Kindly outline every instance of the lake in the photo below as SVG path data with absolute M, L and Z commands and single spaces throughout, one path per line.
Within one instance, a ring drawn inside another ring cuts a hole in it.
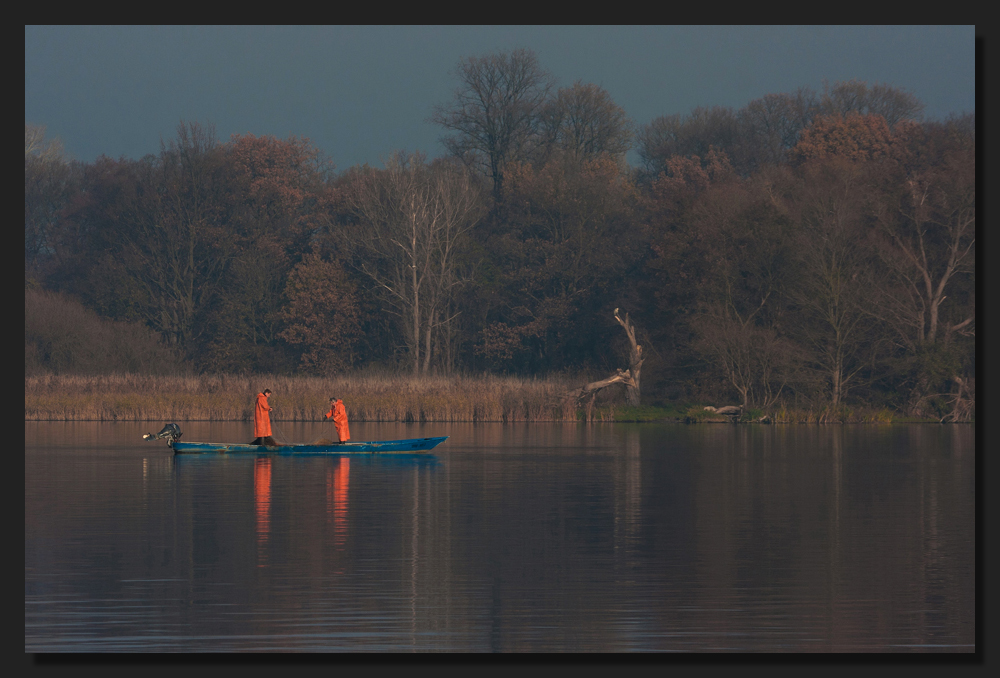
M 976 651 L 975 430 L 969 425 L 400 424 L 350 423 L 355 441 L 450 435 L 428 458 L 174 456 L 163 441 L 144 442 L 141 434 L 160 430 L 162 423 L 25 422 L 25 652 L 901 652 L 972 652 Z M 180 422 L 185 441 L 247 442 L 254 436 L 247 423 Z M 331 424 L 277 423 L 276 437 L 303 442 L 332 432 Z

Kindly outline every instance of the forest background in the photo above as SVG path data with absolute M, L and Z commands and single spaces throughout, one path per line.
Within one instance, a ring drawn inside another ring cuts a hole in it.
M 437 385 L 507 377 L 522 385 L 537 380 L 579 385 L 628 367 L 633 369 L 644 405 L 734 404 L 746 411 L 862 409 L 965 422 L 975 415 L 976 170 L 975 113 L 924 121 L 922 102 L 891 85 L 853 81 L 766 95 L 743 106 L 702 108 L 636 126 L 602 87 L 580 81 L 561 88 L 528 49 L 463 58 L 454 97 L 433 110 L 448 154 L 436 159 L 402 149 L 377 167 L 363 165 L 336 172 L 308 139 L 242 135 L 221 142 L 208 124 L 180 121 L 175 138 L 141 160 L 101 157 L 91 164 L 65 160 L 58 140 L 25 122 L 25 382 L 61 375 L 269 375 L 329 380 L 348 374 L 402 375 Z M 626 401 L 624 385 L 604 390 L 605 401 Z M 634 148 L 642 162 L 631 168 L 624 158 Z M 623 330 L 618 311 L 634 325 L 634 337 Z

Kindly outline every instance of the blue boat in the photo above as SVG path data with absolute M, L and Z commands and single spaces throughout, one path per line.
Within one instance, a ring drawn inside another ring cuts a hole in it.
M 339 455 L 412 453 L 429 451 L 445 440 L 448 436 L 383 441 L 349 442 L 328 445 L 294 444 L 271 446 L 261 445 L 167 441 L 168 445 L 173 448 L 175 454 L 246 454 L 303 455 Z
M 178 424 L 168 424 L 157 434 L 148 433 L 142 437 L 146 440 L 166 439 L 168 446 L 172 448 L 175 454 L 238 454 L 299 456 L 322 455 L 338 455 L 411 454 L 428 452 L 447 439 L 447 436 L 382 441 L 350 442 L 335 444 L 291 444 L 263 445 L 230 443 L 180 442 L 181 432 Z

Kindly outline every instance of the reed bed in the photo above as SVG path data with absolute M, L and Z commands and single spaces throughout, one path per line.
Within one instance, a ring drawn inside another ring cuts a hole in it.
M 886 408 L 854 407 L 842 406 L 829 406 L 816 409 L 799 409 L 779 408 L 768 416 L 773 423 L 808 423 L 815 424 L 838 423 L 845 424 L 854 423 L 877 424 L 890 424 L 899 415 Z
M 50 375 L 25 376 L 25 419 L 56 421 L 251 421 L 255 396 L 265 388 L 271 388 L 272 421 L 319 421 L 328 410 L 329 396 L 343 398 L 351 421 L 390 422 L 490 422 L 575 421 L 578 415 L 573 403 L 562 396 L 578 383 L 558 378 L 534 379 L 495 376 L 423 377 L 371 374 L 346 375 L 332 378 L 259 375 L 158 376 L 133 374 L 94 376 Z
M 41 374 L 25 377 L 25 421 L 251 421 L 256 393 L 270 387 L 273 422 L 320 421 L 328 410 L 329 396 L 343 398 L 351 421 L 384 422 L 539 422 L 578 421 L 586 416 L 567 395 L 587 380 L 558 376 L 541 379 L 495 376 L 418 377 L 373 373 L 350 374 L 331 378 L 299 376 L 241 375 L 160 376 L 125 373 L 99 376 Z M 749 410 L 737 419 L 745 423 L 806 424 L 887 423 L 915 420 L 885 408 L 838 406 L 795 408 L 779 406 L 771 410 Z M 683 421 L 689 423 L 727 422 L 731 419 L 706 410 L 701 406 L 629 408 L 613 395 L 589 414 L 593 421 Z

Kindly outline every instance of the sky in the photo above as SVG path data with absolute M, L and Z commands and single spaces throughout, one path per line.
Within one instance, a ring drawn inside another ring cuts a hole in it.
M 738 109 L 760 96 L 810 87 L 820 93 L 824 84 L 854 79 L 887 84 L 910 92 L 925 104 L 925 120 L 975 110 L 975 26 L 602 26 L 25 26 L 25 123 L 44 126 L 48 137 L 58 137 L 70 158 L 89 163 L 101 155 L 138 159 L 174 139 L 180 121 L 213 125 L 220 141 L 238 134 L 306 137 L 341 170 L 364 163 L 376 166 L 396 150 L 421 151 L 431 159 L 445 153 L 439 139 L 445 131 L 428 121 L 435 105 L 448 105 L 458 85 L 455 69 L 462 58 L 521 48 L 533 49 L 541 65 L 564 87 L 579 81 L 601 85 L 639 127 L 662 115 L 687 114 L 697 107 L 728 106 Z

